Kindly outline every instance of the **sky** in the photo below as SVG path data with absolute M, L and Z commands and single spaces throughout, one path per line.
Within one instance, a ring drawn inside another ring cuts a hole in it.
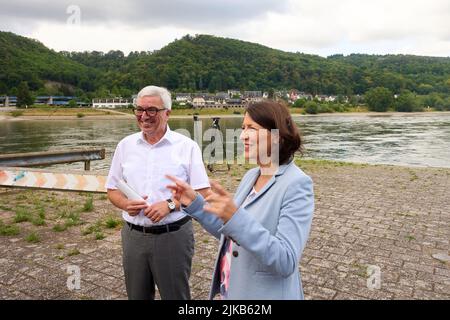
M 36 39 L 56 51 L 99 51 L 120 50 L 127 54 L 131 51 L 154 51 L 187 34 L 207 34 L 259 43 L 269 47 L 292 52 L 300 52 L 325 56 L 336 54 L 364 53 L 369 54 L 407 54 L 450 57 L 450 0 L 165 0 L 129 0 L 125 1 L 109 0 L 0 0 L 0 29 Z

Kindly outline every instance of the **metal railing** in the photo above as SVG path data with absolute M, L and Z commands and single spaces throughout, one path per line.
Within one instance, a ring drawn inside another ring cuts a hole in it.
M 84 170 L 89 171 L 90 169 L 90 161 L 105 159 L 105 148 L 101 149 L 87 149 L 64 151 L 37 152 L 0 155 L 0 166 L 7 167 L 27 167 L 51 165 L 63 163 L 84 162 Z

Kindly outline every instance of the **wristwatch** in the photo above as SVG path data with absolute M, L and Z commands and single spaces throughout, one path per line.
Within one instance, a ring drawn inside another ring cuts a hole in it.
M 168 207 L 170 211 L 170 213 L 174 212 L 176 208 L 176 206 L 172 199 L 168 198 L 170 199 L 165 200 L 168 202 Z

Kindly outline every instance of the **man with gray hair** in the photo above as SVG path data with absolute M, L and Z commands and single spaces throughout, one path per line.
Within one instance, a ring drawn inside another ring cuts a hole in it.
M 162 299 L 181 300 L 190 299 L 189 279 L 194 248 L 194 238 L 191 218 L 182 213 L 178 203 L 171 199 L 171 191 L 165 187 L 171 182 L 164 176 L 169 173 L 187 182 L 203 195 L 207 193 L 210 185 L 204 166 L 199 146 L 192 140 L 179 133 L 171 131 L 167 123 L 171 112 L 171 95 L 167 89 L 154 86 L 147 86 L 140 91 L 135 102 L 134 112 L 140 132 L 127 136 L 118 143 L 112 161 L 106 184 L 109 200 L 121 210 L 125 223 L 122 229 L 123 263 L 127 294 L 129 299 L 154 299 L 156 284 Z M 123 180 L 146 201 L 128 199 L 118 188 L 119 180 Z

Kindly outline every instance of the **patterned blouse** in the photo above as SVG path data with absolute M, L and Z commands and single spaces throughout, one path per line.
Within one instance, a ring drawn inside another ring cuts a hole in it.
M 223 300 L 227 299 L 229 286 L 230 272 L 231 265 L 232 245 L 232 240 L 227 236 L 222 246 L 220 253 L 220 295 L 221 299 Z M 254 198 L 257 192 L 253 187 L 251 191 L 241 206 L 244 206 L 250 201 Z

